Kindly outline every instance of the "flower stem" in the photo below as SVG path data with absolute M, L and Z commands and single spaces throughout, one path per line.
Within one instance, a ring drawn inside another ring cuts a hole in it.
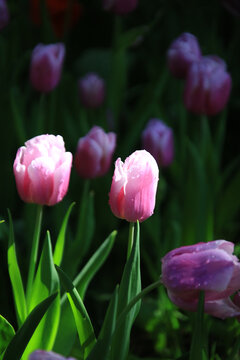
M 127 258 L 128 259 L 130 255 L 132 249 L 134 237 L 134 227 L 135 223 L 131 222 L 129 224 L 129 234 L 128 243 Z
M 30 258 L 29 269 L 27 284 L 26 293 L 27 304 L 29 305 L 29 301 L 32 288 L 32 285 L 34 277 L 37 259 L 39 242 L 41 228 L 43 207 L 42 205 L 38 205 L 37 207 L 37 211 L 35 227 L 31 252 Z

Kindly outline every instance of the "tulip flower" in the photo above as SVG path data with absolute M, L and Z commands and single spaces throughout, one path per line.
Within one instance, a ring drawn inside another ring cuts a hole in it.
M 49 92 L 53 90 L 58 84 L 60 80 L 62 71 L 63 63 L 65 55 L 65 47 L 63 43 L 59 43 L 55 44 L 46 45 L 40 44 L 35 47 L 32 53 L 30 68 L 30 80 L 33 87 L 37 90 L 41 92 Z
M 185 78 L 187 74 L 189 68 L 192 63 L 199 60 L 201 57 L 201 50 L 197 38 L 193 35 L 189 33 L 182 33 L 178 38 L 173 41 L 168 50 L 167 55 L 167 63 L 170 70 L 173 75 L 178 78 Z
M 61 201 L 67 192 L 69 183 L 72 161 L 72 155 L 70 152 L 66 152 L 63 139 L 61 136 L 47 135 L 41 135 L 28 140 L 25 144 L 25 146 L 20 147 L 17 152 L 13 167 L 18 193 L 23 201 L 30 203 L 34 203 L 42 205 L 53 205 Z
M 187 109 L 197 114 L 214 115 L 220 112 L 226 105 L 228 101 L 231 89 L 231 76 L 226 70 L 226 65 L 223 60 L 216 56 L 205 56 L 199 61 L 192 64 L 189 69 L 186 79 L 184 91 L 184 103 Z
M 96 74 L 94 73 L 88 73 L 83 77 L 79 79 L 78 84 L 79 96 L 82 103 L 85 107 L 90 108 L 95 108 L 99 107 L 103 104 L 105 97 L 105 83 L 103 79 Z
M 40 350 L 36 350 L 29 356 L 29 360 L 75 360 L 77 359 L 70 357 L 71 358 L 67 358 L 54 352 L 50 351 Z
M 119 157 L 115 163 L 115 171 L 112 179 L 112 183 L 109 195 L 109 204 L 114 215 L 122 219 L 125 219 L 130 222 L 134 222 L 138 221 L 141 222 L 145 220 L 153 214 L 159 173 L 158 166 L 153 156 L 148 152 L 144 150 L 139 150 L 131 154 L 123 163 Z
M 238 258 L 233 255 L 234 247 L 233 243 L 223 240 L 217 240 L 206 243 L 200 243 L 193 245 L 180 247 L 169 252 L 162 260 L 162 280 L 167 289 L 169 297 L 174 304 L 185 310 L 196 312 L 200 290 L 205 292 L 205 312 L 213 316 L 223 319 L 229 317 L 240 316 L 240 307 L 233 303 L 230 296 L 240 289 L 240 264 Z
M 9 22 L 9 13 L 7 5 L 6 0 L 0 0 L 0 30 L 7 26 L 7 25 Z
M 74 164 L 77 171 L 79 175 L 84 178 L 93 178 L 105 175 L 109 169 L 112 161 L 112 157 L 116 146 L 116 134 L 112 132 L 106 134 L 103 129 L 95 125 L 89 132 L 86 136 L 79 139 L 75 156 L 74 160 Z
M 172 163 L 174 155 L 174 145 L 173 132 L 171 128 L 167 126 L 164 122 L 158 119 L 151 119 L 148 123 L 145 129 L 142 134 L 142 144 L 144 149 L 151 153 L 157 162 L 160 167 L 168 166 Z
M 138 0 L 103 0 L 103 6 L 104 10 L 111 11 L 119 15 L 123 15 L 128 13 L 134 11 L 138 5 Z

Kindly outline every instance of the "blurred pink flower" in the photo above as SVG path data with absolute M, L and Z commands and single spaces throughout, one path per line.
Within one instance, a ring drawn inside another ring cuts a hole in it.
M 30 68 L 30 81 L 33 87 L 37 90 L 41 92 L 49 92 L 53 90 L 58 84 L 60 80 L 62 72 L 63 63 L 65 55 L 65 47 L 63 43 L 59 43 L 55 44 L 51 44 L 47 45 L 40 44 L 35 47 L 32 53 Z
M 72 155 L 70 152 L 66 152 L 63 139 L 61 136 L 47 135 L 41 135 L 28 140 L 25 144 L 25 146 L 20 147 L 17 152 L 13 167 L 17 188 L 20 196 L 22 200 L 29 203 L 33 203 L 45 205 L 54 205 L 62 200 L 68 190 L 72 161 Z
M 174 141 L 173 132 L 171 128 L 167 126 L 164 122 L 158 119 L 151 119 L 148 123 L 142 134 L 142 145 L 144 149 L 151 153 L 157 162 L 160 167 L 164 167 L 168 166 L 172 163 L 174 156 Z
M 79 97 L 83 105 L 88 108 L 95 108 L 99 107 L 103 104 L 105 97 L 105 83 L 103 79 L 96 74 L 94 73 L 88 73 L 83 77 L 79 79 L 78 84 Z
M 205 292 L 205 312 L 213 316 L 220 318 L 234 317 L 240 315 L 240 308 L 231 301 L 230 296 L 240 289 L 240 264 L 237 257 L 233 255 L 234 247 L 233 243 L 223 240 L 218 240 L 205 243 L 200 243 L 193 245 L 180 247 L 169 252 L 162 260 L 162 280 L 167 289 L 169 297 L 174 304 L 185 310 L 192 311 L 196 311 L 198 303 L 199 294 L 200 290 Z
M 72 358 L 67 358 L 63 356 L 51 351 L 40 350 L 36 350 L 29 356 L 29 360 L 75 360 L 77 359 L 70 357 Z
M 86 178 L 93 178 L 105 175 L 109 169 L 112 161 L 112 157 L 116 146 L 116 134 L 112 132 L 106 134 L 103 129 L 97 126 L 94 126 L 85 137 L 80 138 L 78 142 L 76 153 L 74 159 L 74 163 L 76 170 L 81 177 Z
M 159 172 L 157 163 L 151 154 L 144 150 L 134 151 L 123 163 L 119 157 L 115 164 L 115 171 L 112 179 L 112 183 L 109 195 L 109 204 L 114 215 L 120 218 L 125 219 L 130 222 L 135 222 L 138 220 L 141 222 L 145 220 L 153 214 L 155 203 Z
M 0 30 L 7 26 L 7 25 L 9 22 L 9 13 L 7 5 L 6 0 L 0 0 Z
M 138 0 L 103 0 L 103 6 L 104 10 L 111 11 L 119 15 L 123 15 L 133 11 L 137 8 L 138 4 Z

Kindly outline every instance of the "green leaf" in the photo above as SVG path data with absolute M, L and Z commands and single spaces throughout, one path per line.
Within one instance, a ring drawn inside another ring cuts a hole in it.
M 191 346 L 189 360 L 205 360 L 207 356 L 203 356 L 204 348 L 204 334 L 203 336 L 204 328 L 204 293 L 202 290 L 199 295 L 198 309 L 197 312 L 196 316 L 195 321 Z
M 36 275 L 35 277 L 31 294 L 30 310 L 32 309 L 44 299 L 58 290 L 58 295 L 39 324 L 23 356 L 23 360 L 28 358 L 28 355 L 37 348 L 48 350 L 52 349 L 58 329 L 60 317 L 60 307 L 59 278 L 53 262 L 53 260 L 50 235 L 48 231 L 47 233 L 39 264 Z
M 62 284 L 65 289 L 67 293 L 68 299 L 70 303 L 74 317 L 78 333 L 81 349 L 83 355 L 83 359 L 86 359 L 96 341 L 94 331 L 89 317 L 87 311 L 77 290 L 71 281 L 65 273 L 58 267 L 56 267 Z
M 59 233 L 56 243 L 54 251 L 53 260 L 54 258 L 54 263 L 59 266 L 61 265 L 61 263 L 64 251 L 65 243 L 65 238 L 66 230 L 68 222 L 69 217 L 72 209 L 75 204 L 76 203 L 72 203 L 69 207 L 67 212 L 65 216 Z
M 57 295 L 57 292 L 43 301 L 35 308 L 33 310 L 26 319 L 22 326 L 19 329 L 10 342 L 7 348 L 4 353 L 3 360 L 11 360 L 15 359 L 16 360 L 20 359 L 26 347 L 34 332 L 40 321 L 52 303 L 55 299 Z
M 27 313 L 26 300 L 20 270 L 18 264 L 15 246 L 14 233 L 13 224 L 11 214 L 8 209 L 9 224 L 10 228 L 9 229 L 8 255 L 8 269 L 12 287 L 14 301 L 16 312 L 18 324 L 21 325 L 27 317 Z
M 133 245 L 132 250 L 128 259 L 125 266 L 119 290 L 118 311 L 118 317 L 135 296 L 141 291 L 140 259 L 140 248 L 139 243 L 140 231 L 139 222 L 137 222 L 137 229 L 136 234 Z M 139 311 L 141 305 L 139 300 L 135 306 L 129 311 L 127 315 L 121 323 L 117 328 L 114 335 L 112 347 L 111 352 L 111 359 L 125 360 L 128 353 L 131 329 L 135 319 Z
M 117 232 L 113 231 L 107 238 L 103 243 L 92 256 L 76 278 L 73 282 L 82 299 L 84 299 L 85 293 L 90 282 L 93 278 L 97 272 L 106 260 L 113 246 Z M 72 312 L 67 302 L 67 297 L 68 296 L 64 295 L 61 302 L 61 316 L 58 335 L 54 346 L 54 350 L 67 356 L 69 354 L 72 347 L 74 343 L 76 333 L 76 329 L 74 325 L 74 319 L 72 315 Z M 61 329 L 65 329 L 64 333 L 59 330 Z
M 4 317 L 0 315 L 0 356 L 2 353 L 6 348 L 12 338 L 15 334 L 15 332 L 12 326 Z
M 117 45 L 116 45 L 118 50 L 121 50 L 126 49 L 132 45 L 133 45 L 135 41 L 137 41 L 138 38 L 146 33 L 149 29 L 149 27 L 145 25 L 141 26 L 139 26 L 135 28 L 129 30 L 122 34 L 121 35 L 118 40 Z

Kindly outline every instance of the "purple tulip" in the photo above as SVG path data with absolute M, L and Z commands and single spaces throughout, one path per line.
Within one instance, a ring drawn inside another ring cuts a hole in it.
M 105 175 L 109 169 L 112 161 L 112 157 L 116 146 L 116 134 L 112 132 L 106 134 L 103 129 L 95 125 L 86 136 L 79 139 L 75 156 L 74 163 L 76 170 L 81 177 L 86 178 L 93 178 Z
M 237 257 L 233 255 L 234 247 L 233 243 L 223 240 L 218 240 L 206 243 L 200 243 L 189 246 L 184 246 L 169 252 L 162 260 L 162 280 L 167 289 L 169 297 L 174 304 L 185 310 L 196 312 L 200 290 L 205 292 L 205 312 L 213 316 L 224 319 L 224 318 L 238 316 L 240 315 L 240 309 L 230 298 L 236 291 L 240 289 L 240 264 Z
M 32 53 L 30 68 L 30 80 L 33 87 L 37 90 L 41 92 L 49 92 L 53 90 L 58 84 L 60 80 L 62 71 L 63 63 L 65 55 L 65 47 L 63 43 L 59 43 L 55 44 L 46 45 L 40 44 L 35 47 Z
M 84 106 L 88 108 L 95 108 L 99 107 L 103 104 L 105 97 L 105 83 L 103 79 L 96 74 L 92 73 L 88 73 L 82 78 L 80 78 L 78 83 L 79 95 L 81 101 Z
M 226 105 L 230 96 L 231 84 L 232 83 L 230 74 L 226 70 L 226 65 L 223 60 L 216 56 L 208 56 L 200 58 L 201 60 L 193 63 L 189 69 L 185 84 L 184 93 L 184 102 L 187 109 L 197 114 L 214 115 L 220 112 Z
M 138 0 L 103 0 L 103 6 L 104 10 L 111 11 L 119 15 L 123 15 L 128 13 L 134 11 L 138 5 Z
M 189 33 L 182 33 L 178 38 L 173 41 L 168 50 L 167 55 L 167 63 L 170 70 L 173 75 L 178 78 L 185 78 L 187 74 L 189 68 L 192 63 L 199 60 L 201 57 L 201 50 L 197 38 L 193 35 Z
M 157 162 L 160 167 L 168 166 L 172 163 L 174 155 L 174 143 L 173 132 L 171 128 L 167 126 L 164 122 L 158 119 L 151 119 L 148 123 L 145 129 L 142 134 L 142 144 L 144 149 L 151 153 Z
M 0 30 L 7 26 L 7 25 L 9 22 L 9 13 L 6 1 L 4 0 L 0 0 Z
M 50 351 L 40 350 L 36 350 L 29 356 L 29 360 L 75 360 L 77 359 L 70 357 L 72 358 L 67 358 L 54 352 Z

